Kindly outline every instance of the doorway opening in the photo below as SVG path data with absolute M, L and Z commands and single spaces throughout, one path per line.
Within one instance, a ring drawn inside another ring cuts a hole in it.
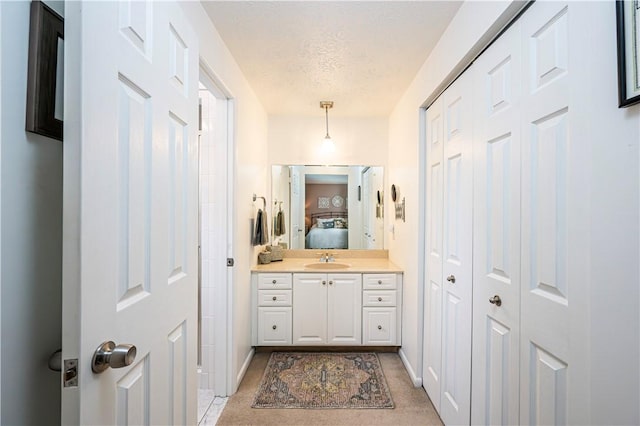
M 230 160 L 232 153 L 232 101 L 228 93 L 206 67 L 201 64 L 200 73 L 199 96 L 199 228 L 198 236 L 199 254 L 198 317 L 198 412 L 200 421 L 209 408 L 221 405 L 218 397 L 225 397 L 231 393 L 229 371 L 231 340 L 230 314 L 232 281 L 231 269 L 227 266 L 227 259 L 231 257 L 233 164 Z

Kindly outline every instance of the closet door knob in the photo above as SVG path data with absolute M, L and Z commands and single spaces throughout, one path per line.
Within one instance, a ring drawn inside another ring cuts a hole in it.
M 456 279 L 454 275 L 450 275 L 445 279 L 448 281 L 452 283 L 452 284 L 455 283 Z
M 324 279 L 322 282 L 323 287 L 325 284 L 326 286 L 326 282 Z
M 378 297 L 378 301 L 381 302 L 382 302 L 382 297 Z
M 378 330 L 382 330 L 382 326 L 380 325 L 377 326 Z
M 333 281 L 331 279 L 329 282 L 329 285 L 333 285 Z
M 274 324 L 272 327 L 273 330 L 276 330 L 277 328 L 276 324 L 275 326 Z
M 501 299 L 498 295 L 494 295 L 493 297 L 489 299 L 489 301 L 490 303 L 495 305 L 499 307 L 502 303 Z
M 277 299 L 276 295 L 275 297 L 274 295 L 272 298 L 273 301 L 276 301 Z

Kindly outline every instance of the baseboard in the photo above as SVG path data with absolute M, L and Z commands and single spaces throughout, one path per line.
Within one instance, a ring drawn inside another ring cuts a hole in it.
M 409 375 L 414 387 L 418 388 L 422 386 L 422 378 L 416 375 L 414 368 L 411 365 L 403 349 L 404 348 L 400 348 L 398 352 L 399 355 L 407 372 Z
M 236 382 L 234 392 L 234 394 L 237 389 L 247 371 L 251 361 L 255 353 L 255 349 L 251 348 L 247 355 L 239 372 L 236 378 Z

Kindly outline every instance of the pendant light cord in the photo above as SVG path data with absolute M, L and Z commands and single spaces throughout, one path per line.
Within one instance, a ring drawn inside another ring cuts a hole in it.
M 330 139 L 328 128 L 328 106 L 325 105 L 326 124 L 326 134 L 325 138 L 328 139 Z

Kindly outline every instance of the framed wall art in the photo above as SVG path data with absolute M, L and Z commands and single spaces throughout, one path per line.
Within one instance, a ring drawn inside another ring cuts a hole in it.
M 618 79 L 619 107 L 626 107 L 636 103 L 640 102 L 640 0 L 632 0 L 624 1 L 616 0 L 617 36 Z
M 26 121 L 25 130 L 63 141 L 63 71 L 64 27 L 63 18 L 41 1 L 32 1 L 30 15 L 30 26 L 28 64 Z

